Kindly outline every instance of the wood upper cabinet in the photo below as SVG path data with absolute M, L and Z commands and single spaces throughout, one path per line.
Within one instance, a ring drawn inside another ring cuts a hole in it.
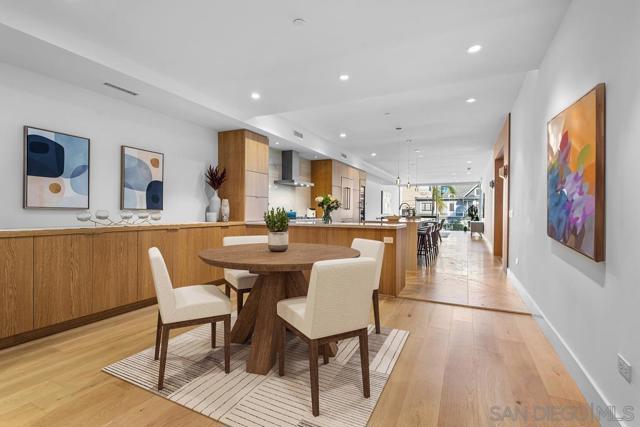
M 99 234 L 93 236 L 93 288 L 92 311 L 97 312 L 136 302 L 138 298 L 138 271 L 138 247 L 137 242 L 138 232 L 110 232 Z
M 268 202 L 269 168 L 268 162 L 269 152 L 268 137 L 246 130 L 242 129 L 218 133 L 218 159 L 219 165 L 227 169 L 227 180 L 220 189 L 219 193 L 220 197 L 228 199 L 230 207 L 230 219 L 234 221 L 248 221 L 262 218 L 263 211 L 262 206 Z
M 87 315 L 92 313 L 92 267 L 93 259 L 92 236 L 83 234 L 73 234 L 71 235 L 43 236 L 34 238 L 34 327 L 39 328 Z
M 0 238 L 0 338 L 6 337 L 31 330 L 33 326 L 33 237 L 21 237 L 19 238 Z
M 245 170 L 268 175 L 268 165 L 269 149 L 268 140 L 263 136 L 251 133 L 247 133 L 247 136 L 245 140 L 246 147 L 245 156 Z M 256 138 L 257 135 L 261 138 Z
M 143 300 L 156 297 L 156 294 L 151 271 L 148 254 L 148 250 L 153 247 L 157 247 L 160 251 L 164 259 L 169 275 L 173 278 L 174 263 L 178 230 L 146 230 L 138 232 L 138 263 L 137 300 Z
M 310 206 L 316 208 L 315 197 L 327 194 L 331 194 L 339 200 L 342 204 L 342 208 L 332 215 L 334 219 L 351 221 L 352 220 L 357 221 L 359 217 L 359 193 L 360 177 L 362 172 L 357 169 L 335 160 L 317 160 L 311 162 L 311 178 L 315 186 L 311 188 Z M 321 209 L 317 208 L 317 217 L 321 217 L 323 213 Z

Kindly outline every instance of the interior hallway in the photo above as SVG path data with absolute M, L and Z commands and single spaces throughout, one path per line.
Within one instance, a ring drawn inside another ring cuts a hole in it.
M 500 258 L 494 257 L 483 239 L 476 234 L 472 238 L 469 232 L 455 231 L 453 232 L 444 232 L 439 254 L 431 264 L 419 264 L 419 270 L 415 272 L 407 272 L 406 285 L 399 296 L 407 298 L 484 308 L 520 313 L 530 313 L 502 269 Z

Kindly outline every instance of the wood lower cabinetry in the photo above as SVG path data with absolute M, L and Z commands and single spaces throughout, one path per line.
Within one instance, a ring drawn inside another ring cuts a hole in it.
M 11 239 L 0 239 L 0 339 L 25 332 L 33 329 L 33 237 L 22 237 Z
M 350 226 L 342 225 L 300 225 L 290 224 L 289 229 L 289 243 L 311 243 L 330 244 L 350 247 L 354 238 L 361 238 L 386 242 L 380 284 L 380 293 L 396 297 L 405 286 L 406 254 L 406 240 L 407 236 L 406 227 L 389 227 L 354 225 Z M 265 225 L 248 225 L 246 227 L 246 235 L 267 234 Z
M 150 247 L 158 247 L 162 253 L 175 286 L 215 282 L 223 277 L 221 269 L 208 266 L 196 256 L 202 249 L 222 246 L 223 236 L 245 234 L 244 223 L 215 224 L 193 224 L 161 226 L 19 231 L 0 231 L 0 348 L 13 345 L 153 303 L 155 294 L 147 253 Z
M 33 301 L 34 317 L 34 328 L 40 328 L 87 315 L 93 312 L 92 304 L 93 296 L 93 236 L 85 234 L 69 234 L 34 237 L 33 265 L 34 283 L 34 297 Z

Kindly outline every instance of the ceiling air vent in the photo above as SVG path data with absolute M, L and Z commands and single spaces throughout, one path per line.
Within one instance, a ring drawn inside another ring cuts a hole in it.
M 294 130 L 293 132 L 294 136 L 295 136 L 300 139 L 303 139 L 304 138 L 303 133 Z
M 128 94 L 134 96 L 138 96 L 138 93 L 124 88 L 108 82 L 105 82 L 104 85 L 111 88 Z

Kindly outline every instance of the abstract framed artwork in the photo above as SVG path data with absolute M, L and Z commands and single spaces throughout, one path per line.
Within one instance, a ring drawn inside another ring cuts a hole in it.
M 584 96 L 549 121 L 547 127 L 548 134 L 547 179 L 547 234 L 551 238 L 597 262 L 604 261 L 605 257 L 605 84 L 601 83 Z
M 163 210 L 164 161 L 164 154 L 126 146 L 121 146 L 121 209 L 126 210 Z
M 23 208 L 74 209 L 89 209 L 90 173 L 90 139 L 28 126 L 24 126 L 24 166 L 23 189 Z

